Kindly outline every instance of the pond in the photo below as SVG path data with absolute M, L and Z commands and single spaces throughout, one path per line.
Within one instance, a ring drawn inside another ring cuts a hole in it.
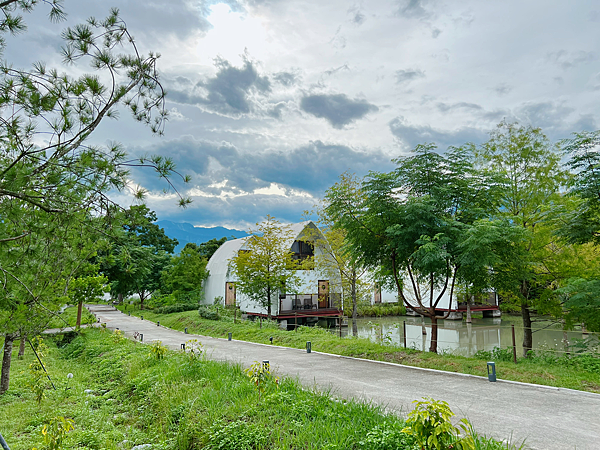
M 512 325 L 514 325 L 517 350 L 517 356 L 522 356 L 523 329 L 521 316 L 513 316 L 504 314 L 502 318 L 472 318 L 472 324 L 468 324 L 464 321 L 446 320 L 438 320 L 438 352 L 446 352 L 466 356 L 471 356 L 480 350 L 490 351 L 497 347 L 503 348 L 512 347 Z M 431 326 L 430 320 L 419 317 L 403 316 L 389 316 L 385 317 L 362 318 L 358 319 L 358 332 L 360 337 L 367 337 L 372 340 L 402 346 L 403 342 L 403 322 L 406 322 L 406 347 L 420 350 L 430 348 Z M 563 331 L 561 326 L 547 321 L 533 323 L 533 349 L 552 351 L 562 354 L 565 350 L 563 340 Z M 589 338 L 595 339 L 591 332 L 584 334 L 578 326 L 574 331 L 568 331 L 566 335 L 571 349 L 584 339 Z M 349 319 L 347 328 L 342 328 L 342 336 L 352 334 L 351 319 Z M 334 331 L 339 334 L 339 328 Z M 426 334 L 422 334 L 424 327 Z

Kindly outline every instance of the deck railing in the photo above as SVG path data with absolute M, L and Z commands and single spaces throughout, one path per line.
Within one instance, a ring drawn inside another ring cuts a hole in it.
M 312 311 L 326 309 L 336 309 L 341 307 L 341 294 L 337 293 L 330 293 L 326 294 L 296 294 L 280 295 L 279 308 L 280 313 L 284 311 Z

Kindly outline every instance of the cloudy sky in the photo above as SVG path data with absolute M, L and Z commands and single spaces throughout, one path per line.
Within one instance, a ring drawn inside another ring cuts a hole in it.
M 596 1 L 509 0 L 505 1 L 355 0 L 65 0 L 68 23 L 52 24 L 45 19 L 42 6 L 26 18 L 30 31 L 10 41 L 5 56 L 17 66 L 26 67 L 37 59 L 60 66 L 60 30 L 90 16 L 105 17 L 111 6 L 117 7 L 142 50 L 159 52 L 162 82 L 168 92 L 169 123 L 161 139 L 127 117 L 104 123 L 93 138 L 100 144 L 119 140 L 132 155 L 157 154 L 172 157 L 182 172 L 192 176 L 192 183 L 179 189 L 194 200 L 187 209 L 179 208 L 173 195 L 162 191 L 165 186 L 148 171 L 133 171 L 131 180 L 150 189 L 146 202 L 163 219 L 203 226 L 221 225 L 244 230 L 269 213 L 285 222 L 296 222 L 346 170 L 363 176 L 370 170 L 391 170 L 391 159 L 406 153 L 418 143 L 435 142 L 442 149 L 467 142 L 482 143 L 502 118 L 540 127 L 553 141 L 567 137 L 574 131 L 600 129 L 600 4 Z M 132 202 L 124 194 L 114 198 L 126 205 Z

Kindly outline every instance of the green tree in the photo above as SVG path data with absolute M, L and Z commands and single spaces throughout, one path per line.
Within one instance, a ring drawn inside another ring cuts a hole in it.
M 144 303 L 150 296 L 161 288 L 161 273 L 167 268 L 171 259 L 169 255 L 178 243 L 177 239 L 172 239 L 165 235 L 164 229 L 153 223 L 157 219 L 156 214 L 144 205 L 133 206 L 119 214 L 119 221 L 122 221 L 121 229 L 114 232 L 115 236 L 108 245 L 108 249 L 100 253 L 98 260 L 102 273 L 106 275 L 111 283 L 111 293 L 117 296 L 121 302 L 124 297 L 135 293 L 140 297 L 140 308 L 144 310 Z
M 251 236 L 247 238 L 244 247 L 228 262 L 236 275 L 236 290 L 244 294 L 251 300 L 267 310 L 268 319 L 272 318 L 272 309 L 273 295 L 279 292 L 294 292 L 300 281 L 300 277 L 296 274 L 296 269 L 309 266 L 312 261 L 306 260 L 300 263 L 294 260 L 291 245 L 294 237 L 290 226 L 283 225 L 273 217 L 268 215 L 265 221 L 256 224 L 256 229 L 251 231 Z
M 81 325 L 82 307 L 84 301 L 95 301 L 102 298 L 105 293 L 110 291 L 108 284 L 108 279 L 102 275 L 98 276 L 88 275 L 71 280 L 68 287 L 68 295 L 77 305 L 78 309 L 77 311 L 76 328 L 79 329 Z
M 162 134 L 165 119 L 164 94 L 156 68 L 157 54 L 142 55 L 117 10 L 112 10 L 105 20 L 90 19 L 84 24 L 68 28 L 62 34 L 64 63 L 74 66 L 75 77 L 39 62 L 25 70 L 13 67 L 7 60 L 0 63 L 0 210 L 3 234 L 0 240 L 0 271 L 4 276 L 0 314 L 7 343 L 14 338 L 14 330 L 40 324 L 43 311 L 51 314 L 65 297 L 68 281 L 92 255 L 81 236 L 108 232 L 116 207 L 108 196 L 108 191 L 125 189 L 128 182 L 128 167 L 135 165 L 151 166 L 166 179 L 174 173 L 173 162 L 160 156 L 130 160 L 119 144 L 112 144 L 106 148 L 89 145 L 90 138 L 103 120 L 116 117 L 119 106 L 128 108 L 135 119 L 149 126 L 154 133 Z M 51 20 L 62 20 L 65 14 L 60 0 L 8 0 L 0 3 L 0 40 L 7 33 L 25 32 L 23 15 L 39 5 L 49 6 Z M 10 361 L 4 352 L 1 393 L 7 389 Z M 96 73 L 83 73 L 78 65 L 88 63 Z M 180 204 L 186 204 L 190 199 L 180 198 Z M 143 189 L 135 193 L 143 197 Z
M 315 252 L 314 261 L 315 266 L 321 273 L 325 274 L 334 287 L 337 279 L 341 284 L 340 289 L 345 300 L 350 302 L 352 313 L 352 332 L 354 336 L 358 335 L 357 319 L 359 304 L 366 299 L 371 291 L 372 285 L 367 279 L 367 269 L 346 244 L 346 229 L 336 225 L 335 221 L 327 214 L 327 204 L 318 205 L 315 212 L 318 217 L 318 224 L 326 241 L 322 242 L 315 230 L 315 235 L 310 237 L 320 248 L 320 252 Z M 353 175 L 345 173 L 340 176 L 340 183 L 345 185 L 345 189 L 352 192 L 354 196 L 358 198 L 363 196 L 360 187 L 360 180 Z
M 521 311 L 524 330 L 523 350 L 525 357 L 532 348 L 531 310 L 537 308 L 543 308 L 545 300 L 552 296 L 552 284 L 555 278 L 544 270 L 544 262 L 551 254 L 548 247 L 553 241 L 551 234 L 544 231 L 544 223 L 552 205 L 562 201 L 558 190 L 567 182 L 567 174 L 561 169 L 559 153 L 539 128 L 527 127 L 502 121 L 491 135 L 490 139 L 478 150 L 481 163 L 490 171 L 500 175 L 501 196 L 495 211 L 490 211 L 490 215 L 505 219 L 527 231 L 527 237 L 518 244 L 522 246 L 519 261 L 513 260 L 504 266 L 503 279 L 499 280 L 504 302 L 514 302 Z
M 437 154 L 435 144 L 417 145 L 411 156 L 397 159 L 398 168 L 390 173 L 370 173 L 362 182 L 358 196 L 354 185 L 343 182 L 338 183 L 326 192 L 327 213 L 337 225 L 346 230 L 348 248 L 361 263 L 372 270 L 389 275 L 397 289 L 399 297 L 408 308 L 432 320 L 431 352 L 437 352 L 437 308 L 446 293 L 453 299 L 457 277 L 461 271 L 461 243 L 472 224 L 484 214 L 484 205 L 492 201 L 495 195 L 489 175 L 479 171 L 474 167 L 472 147 L 450 148 L 445 155 Z
M 187 243 L 179 255 L 173 257 L 167 267 L 162 273 L 162 291 L 173 294 L 178 301 L 189 301 L 191 299 L 197 301 L 201 300 L 202 290 L 202 283 L 208 276 L 208 271 L 206 270 L 207 260 L 201 253 L 200 249 L 195 243 Z
M 218 249 L 218 248 L 228 240 L 227 237 L 223 237 L 218 240 L 215 238 L 200 244 L 198 246 L 200 254 L 204 257 L 209 261 L 212 256 Z

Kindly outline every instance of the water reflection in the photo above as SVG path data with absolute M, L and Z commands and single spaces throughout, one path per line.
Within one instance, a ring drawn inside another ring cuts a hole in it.
M 506 315 L 501 318 L 473 318 L 473 324 L 468 324 L 463 321 L 440 320 L 438 331 L 438 351 L 445 351 L 466 356 L 471 356 L 479 350 L 490 351 L 497 347 L 504 348 L 512 346 L 512 325 L 515 325 L 515 335 L 518 356 L 522 356 L 523 327 L 520 317 Z M 360 337 L 367 337 L 373 340 L 403 346 L 402 328 L 404 320 L 406 324 L 406 347 L 420 350 L 429 348 L 431 333 L 430 320 L 417 317 L 402 317 L 362 318 L 358 320 L 358 332 Z M 548 321 L 533 325 L 533 350 L 541 349 L 559 352 L 564 352 L 563 331 L 559 324 L 550 326 Z M 579 331 L 568 331 L 567 336 L 569 346 L 586 337 Z M 342 329 L 342 335 L 351 334 L 351 323 L 350 327 Z

